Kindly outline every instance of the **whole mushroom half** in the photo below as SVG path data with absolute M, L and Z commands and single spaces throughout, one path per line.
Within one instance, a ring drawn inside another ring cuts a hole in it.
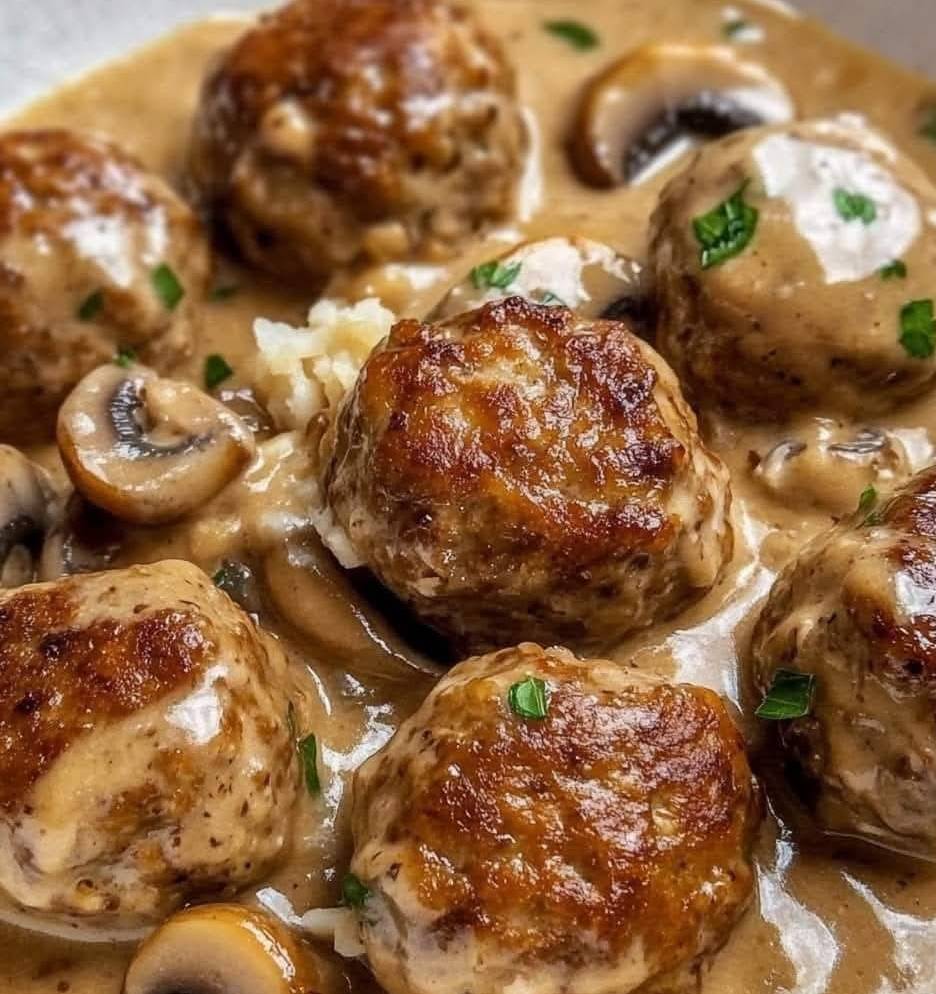
M 252 433 L 236 414 L 191 384 L 162 378 L 141 365 L 125 369 L 113 363 L 99 368 L 80 381 L 59 412 L 57 436 L 62 460 L 77 490 L 91 503 L 130 523 L 147 525 L 167 523 L 184 517 L 212 498 L 241 472 L 256 453 Z
M 46 535 L 53 523 L 55 495 L 51 480 L 46 472 L 15 448 L 0 444 L 0 587 L 11 587 L 30 582 L 35 578 L 37 565 Z
M 793 106 L 784 86 L 759 65 L 739 59 L 731 47 L 676 44 L 658 44 L 641 47 L 611 65 L 588 84 L 578 110 L 570 142 L 571 161 L 580 178 L 589 185 L 607 188 L 638 183 L 653 175 L 696 142 L 715 139 L 744 128 L 788 121 L 793 117 Z
M 125 976 L 124 994 L 314 994 L 322 987 L 314 954 L 301 948 L 285 927 L 267 914 L 235 904 L 211 904 L 186 909 L 171 917 L 140 946 Z

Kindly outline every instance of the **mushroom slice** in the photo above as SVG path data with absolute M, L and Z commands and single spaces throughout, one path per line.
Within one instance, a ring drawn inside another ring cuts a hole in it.
M 641 278 L 641 266 L 635 261 L 623 256 L 607 245 L 577 236 L 556 236 L 520 244 L 499 257 L 476 266 L 466 278 L 451 289 L 434 309 L 429 319 L 433 321 L 460 314 L 489 302 L 511 296 L 520 296 L 535 303 L 566 306 L 587 317 L 598 317 L 622 299 L 638 300 L 644 296 Z
M 188 383 L 162 378 L 141 365 L 125 369 L 113 364 L 95 369 L 76 386 L 59 411 L 57 438 L 62 460 L 77 490 L 90 502 L 122 520 L 137 524 L 161 524 L 178 520 L 203 505 L 232 481 L 255 455 L 253 435 L 237 414 Z
M 234 904 L 213 904 L 190 908 L 174 915 L 141 944 L 128 969 L 124 983 L 123 994 L 291 994 L 313 994 L 322 988 L 315 955 L 303 949 L 283 925 L 265 913 Z
M 578 175 L 586 184 L 605 188 L 639 183 L 656 173 L 698 141 L 718 138 L 742 128 L 788 121 L 794 116 L 792 102 L 784 86 L 761 66 L 739 59 L 734 49 L 724 46 L 699 46 L 680 44 L 660 44 L 641 47 L 613 64 L 588 84 L 578 111 L 570 143 L 572 161 Z
M 55 495 L 51 480 L 47 473 L 18 450 L 8 445 L 0 445 L 0 587 L 10 587 L 32 582 L 35 578 L 38 561 L 46 534 L 53 522 Z

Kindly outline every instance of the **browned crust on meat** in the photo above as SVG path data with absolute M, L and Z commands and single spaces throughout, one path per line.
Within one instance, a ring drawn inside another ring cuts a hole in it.
M 93 731 L 102 722 L 118 720 L 145 708 L 149 703 L 191 682 L 214 648 L 194 615 L 172 607 L 141 614 L 129 621 L 103 618 L 83 627 L 73 626 L 78 610 L 77 590 L 70 582 L 27 588 L 6 597 L 0 604 L 0 809 L 13 806 L 73 742 Z
M 438 916 L 431 929 L 442 946 L 466 927 L 509 947 L 524 962 L 613 959 L 641 935 L 652 937 L 653 970 L 669 970 L 696 953 L 700 933 L 724 934 L 746 903 L 753 881 L 747 856 L 759 816 L 759 801 L 739 735 L 716 694 L 697 687 L 636 684 L 624 691 L 599 688 L 583 678 L 583 670 L 531 645 L 490 656 L 492 670 L 502 660 L 529 666 L 529 672 L 553 682 L 547 718 L 541 721 L 525 720 L 511 713 L 505 695 L 491 696 L 492 684 L 481 677 L 438 696 L 430 713 L 410 730 L 410 763 L 401 763 L 391 748 L 367 780 L 361 810 L 380 790 L 400 792 L 408 799 L 386 831 L 386 842 L 407 847 L 396 872 Z

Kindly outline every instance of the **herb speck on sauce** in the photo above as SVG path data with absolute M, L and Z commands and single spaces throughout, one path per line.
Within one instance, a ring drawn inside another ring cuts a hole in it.
M 99 315 L 103 308 L 104 304 L 104 294 L 102 290 L 98 289 L 87 296 L 80 305 L 76 311 L 76 315 L 79 320 L 83 322 L 88 322 L 92 321 Z
M 773 676 L 771 686 L 755 713 L 757 717 L 767 720 L 788 720 L 803 717 L 811 713 L 815 690 L 815 675 L 790 670 L 778 669 Z
M 185 295 L 185 291 L 172 268 L 163 262 L 151 272 L 151 281 L 153 288 L 167 310 L 172 311 L 176 308 Z
M 873 200 L 863 194 L 849 191 L 840 187 L 834 190 L 833 197 L 837 212 L 842 219 L 848 222 L 855 221 L 860 221 L 866 225 L 872 224 L 877 219 L 877 209 Z
M 900 332 L 899 341 L 908 355 L 914 358 L 923 359 L 931 357 L 936 349 L 936 316 L 934 316 L 934 304 L 932 299 L 920 299 L 905 304 L 900 313 Z
M 576 20 L 554 20 L 544 22 L 544 30 L 565 41 L 574 48 L 580 51 L 586 51 L 598 47 L 599 43 L 598 35 L 590 27 Z
M 128 347 L 118 350 L 113 359 L 114 363 L 122 368 L 130 368 L 137 360 L 137 352 L 133 349 Z
M 321 784 L 317 767 L 317 742 L 314 734 L 308 734 L 298 744 L 298 750 L 303 769 L 304 781 L 307 791 L 311 795 L 318 795 L 321 791 Z
M 746 180 L 734 194 L 711 211 L 693 219 L 693 229 L 700 248 L 700 264 L 704 270 L 721 264 L 740 254 L 752 241 L 757 227 L 759 216 L 758 210 L 744 201 L 744 195 L 751 181 Z
M 360 910 L 371 896 L 371 891 L 354 873 L 347 873 L 344 878 L 342 884 L 342 902 L 345 906 Z
M 475 266 L 471 271 L 470 278 L 473 285 L 476 289 L 506 289 L 514 282 L 522 267 L 522 263 L 518 262 L 507 265 L 503 265 L 494 260 Z
M 221 355 L 217 354 L 212 354 L 206 357 L 204 364 L 204 382 L 207 389 L 211 390 L 230 377 L 233 373 L 233 369 Z
M 524 680 L 516 683 L 511 686 L 508 693 L 508 700 L 510 708 L 515 714 L 523 718 L 534 720 L 541 720 L 547 717 L 548 711 L 548 696 L 545 682 L 541 679 L 528 675 Z
M 903 261 L 898 259 L 891 262 L 880 269 L 879 274 L 882 280 L 905 279 L 908 274 L 908 269 L 906 265 Z

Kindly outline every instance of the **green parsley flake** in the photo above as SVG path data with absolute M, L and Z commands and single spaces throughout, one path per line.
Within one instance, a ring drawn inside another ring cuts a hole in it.
M 809 714 L 812 709 L 815 690 L 815 676 L 790 670 L 779 669 L 774 673 L 771 685 L 763 701 L 754 714 L 758 717 L 768 720 L 788 720 L 803 717 Z
M 733 39 L 745 31 L 749 26 L 747 22 L 742 19 L 733 19 L 724 23 L 722 30 L 724 36 L 729 39 Z
M 936 318 L 934 318 L 934 304 L 932 299 L 922 299 L 907 303 L 900 311 L 900 333 L 899 340 L 908 355 L 914 358 L 923 359 L 931 357 L 936 349 Z
M 113 358 L 113 362 L 122 368 L 126 369 L 133 365 L 137 360 L 137 355 L 134 349 L 130 348 L 123 348 L 118 351 Z
M 315 795 L 321 792 L 321 786 L 317 766 L 317 744 L 315 735 L 311 734 L 304 737 L 298 744 L 298 751 L 303 767 L 305 784 L 309 795 Z
M 251 570 L 246 564 L 231 560 L 224 560 L 221 566 L 213 576 L 213 581 L 216 587 L 226 593 L 234 600 L 239 603 L 244 600 L 247 587 L 251 579 Z
M 599 43 L 598 35 L 588 26 L 575 20 L 556 20 L 545 22 L 543 26 L 548 32 L 565 41 L 574 48 L 580 51 L 586 51 L 598 47 Z
M 880 269 L 879 274 L 883 280 L 900 279 L 905 279 L 908 274 L 908 269 L 906 265 L 903 261 L 898 259 L 893 261 Z
M 167 311 L 173 311 L 186 294 L 174 271 L 164 262 L 154 269 L 151 274 L 151 284 Z
M 548 699 L 545 681 L 528 675 L 524 680 L 514 684 L 509 688 L 508 701 L 511 710 L 520 717 L 535 720 L 541 720 L 547 717 L 548 709 Z
M 876 489 L 873 485 L 868 485 L 862 492 L 859 499 L 858 508 L 859 513 L 864 514 L 870 513 L 876 505 L 878 498 L 878 493 Z
M 361 880 L 353 873 L 347 873 L 344 878 L 342 884 L 342 902 L 345 906 L 360 910 L 371 896 L 371 890 L 363 884 Z
M 476 289 L 507 289 L 514 281 L 522 268 L 522 263 L 518 262 L 508 265 L 501 265 L 496 259 L 475 267 L 471 270 L 470 277 L 472 283 Z
M 936 144 L 936 103 L 924 108 L 921 124 L 919 128 L 919 134 L 930 141 Z
M 694 232 L 700 246 L 700 261 L 703 269 L 708 269 L 721 264 L 741 253 L 750 243 L 755 233 L 760 212 L 745 202 L 744 195 L 750 181 L 746 180 L 738 190 L 729 198 L 708 213 L 695 218 L 692 223 Z
M 841 218 L 847 222 L 860 221 L 866 225 L 873 223 L 877 217 L 877 209 L 873 200 L 861 193 L 854 193 L 840 187 L 834 190 L 833 199 L 837 210 Z
M 103 291 L 99 289 L 93 292 L 85 298 L 77 310 L 76 315 L 79 320 L 83 322 L 89 322 L 94 320 L 99 314 L 103 308 L 104 304 L 104 296 Z
M 539 304 L 547 306 L 567 306 L 563 300 L 557 295 L 551 291 L 547 290 L 540 292 L 539 299 Z
M 223 357 L 218 354 L 212 354 L 206 357 L 204 365 L 204 380 L 206 389 L 211 390 L 213 389 L 233 374 L 233 370 Z

